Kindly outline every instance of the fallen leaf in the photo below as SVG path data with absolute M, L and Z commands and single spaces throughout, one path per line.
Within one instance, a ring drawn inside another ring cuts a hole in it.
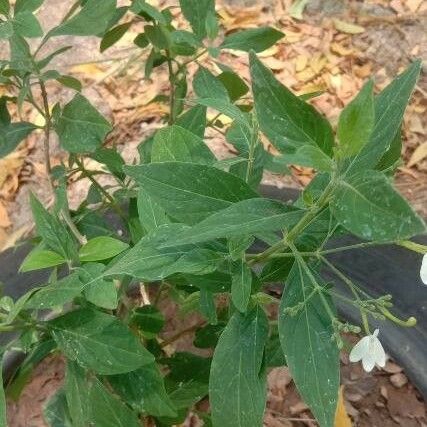
M 82 74 L 90 78 L 99 78 L 103 77 L 106 73 L 106 71 L 97 64 L 93 63 L 84 63 L 86 64 L 81 64 L 75 65 L 70 68 L 70 71 L 73 73 Z
M 306 6 L 309 2 L 311 0 L 295 0 L 292 4 L 292 5 L 289 11 L 289 15 L 293 18 L 300 20 L 304 19 L 303 18 L 303 13 Z
M 343 44 L 336 42 L 332 42 L 330 46 L 331 51 L 336 54 L 340 56 L 348 56 L 353 54 L 354 53 L 354 49 L 350 47 L 348 47 Z
M 425 158 L 427 157 L 427 142 L 424 142 L 416 148 L 411 157 L 407 165 L 409 167 L 411 167 L 417 164 Z
M 343 387 L 341 386 L 339 390 L 339 393 L 336 413 L 335 416 L 335 427 L 351 427 L 352 425 L 351 421 L 346 409 L 344 402 L 343 391 Z
M 0 227 L 5 228 L 9 227 L 11 224 L 8 213 L 4 205 L 0 199 Z
M 359 34 L 364 32 L 365 28 L 361 26 L 351 23 L 337 19 L 333 19 L 334 25 L 336 29 L 337 30 L 343 33 L 350 34 Z
M 417 115 L 412 115 L 412 116 L 410 119 L 410 124 L 409 129 L 412 133 L 413 132 L 421 134 L 425 134 L 426 133 L 426 129 L 425 129 L 419 116 Z
M 8 234 L 0 228 L 0 252 L 4 251 L 17 245 L 18 240 L 19 241 L 32 230 L 33 227 L 30 223 L 16 230 L 12 234 Z

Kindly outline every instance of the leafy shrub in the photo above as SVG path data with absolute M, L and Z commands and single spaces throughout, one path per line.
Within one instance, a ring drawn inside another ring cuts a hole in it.
M 415 319 L 399 320 L 389 310 L 392 304 L 388 295 L 374 299 L 345 276 L 325 257 L 329 254 L 358 247 L 395 243 L 424 252 L 406 239 L 425 231 L 425 224 L 393 188 L 391 178 L 400 158 L 402 116 L 420 71 L 421 61 L 416 61 L 377 96 L 370 80 L 341 113 L 336 134 L 327 120 L 306 101 L 315 94 L 298 97 L 280 83 L 255 55 L 271 46 L 284 35 L 273 28 L 263 27 L 221 36 L 213 0 L 180 0 L 181 10 L 192 31 L 174 28 L 171 9 L 158 10 L 143 0 L 133 0 L 131 6 L 117 8 L 115 0 L 78 0 L 60 23 L 44 34 L 34 13 L 44 0 L 17 0 L 13 9 L 7 0 L 0 0 L 0 37 L 10 44 L 10 58 L 0 62 L 0 83 L 11 94 L 0 98 L 0 156 L 9 155 L 31 132 L 43 130 L 46 164 L 56 201 L 50 213 L 33 195 L 30 199 L 37 231 L 37 244 L 24 261 L 20 271 L 50 269 L 50 280 L 15 301 L 5 295 L 0 302 L 0 331 L 19 331 L 18 338 L 2 349 L 20 348 L 27 356 L 7 390 L 16 397 L 33 366 L 53 351 L 62 354 L 67 360 L 65 384 L 48 404 L 44 413 L 51 425 L 106 426 L 171 425 L 181 423 L 192 410 L 209 426 L 261 427 L 266 400 L 266 372 L 270 367 L 288 365 L 298 389 L 321 426 L 333 426 L 339 386 L 339 350 L 344 346 L 342 332 L 358 332 L 360 327 L 342 322 L 336 315 L 334 299 L 343 299 L 359 308 L 364 332 L 370 336 L 369 318 L 390 320 L 407 327 L 415 323 Z M 144 22 L 144 31 L 135 38 L 136 47 L 150 51 L 145 64 L 145 77 L 154 77 L 157 67 L 168 67 L 170 83 L 168 124 L 139 146 L 140 164 L 127 165 L 115 149 L 103 147 L 112 126 L 81 93 L 80 81 L 51 68 L 51 60 L 69 50 L 66 46 L 45 56 L 40 55 L 49 40 L 60 35 L 101 36 L 100 50 L 109 49 L 138 21 Z M 264 169 L 284 173 L 290 163 L 310 167 L 319 172 L 295 203 L 289 204 L 262 198 L 257 191 Z M 166 320 L 158 306 L 165 299 L 177 304 L 182 315 L 197 311 L 203 321 L 166 339 L 161 336 Z M 218 128 L 224 115 L 233 122 L 225 131 L 225 140 L 236 148 L 238 156 L 219 161 L 203 141 L 206 127 Z M 222 49 L 249 51 L 252 97 L 244 80 L 218 59 Z M 66 196 L 67 178 L 76 173 L 92 181 L 87 200 L 74 212 L 69 209 Z M 171 352 L 170 344 L 188 332 L 195 332 L 194 347 L 213 350 L 213 357 L 201 357 L 190 352 Z M 206 53 L 216 60 L 221 72 L 218 76 L 200 65 L 192 82 L 194 97 L 188 97 L 188 66 Z M 27 102 L 44 116 L 44 125 L 12 120 L 8 108 L 14 103 L 19 113 Z M 70 153 L 68 163 L 52 169 L 49 158 L 50 138 L 56 132 L 61 147 Z M 45 85 L 59 84 L 75 90 L 75 96 L 66 105 L 52 104 Z M 320 268 L 326 267 L 351 288 L 353 299 L 347 299 L 322 279 Z M 87 156 L 101 163 L 116 183 L 105 189 L 98 181 L 97 174 L 83 166 Z M 114 211 L 126 229 L 125 238 L 118 235 L 101 219 L 105 209 Z M 353 246 L 326 245 L 337 236 L 352 233 L 364 241 Z M 267 292 L 270 281 L 284 284 L 281 302 Z M 146 297 L 142 305 L 128 294 L 138 284 Z M 265 306 L 278 303 L 278 323 L 267 316 Z M 281 154 L 271 155 L 260 141 L 261 132 Z M 26 39 L 42 37 L 38 49 L 31 49 Z M 253 254 L 254 240 L 264 242 L 266 250 Z M 203 411 L 197 403 L 209 396 L 210 412 Z M 207 108 L 218 111 L 216 119 L 206 121 Z M 41 310 L 50 310 L 55 316 L 41 317 Z M 6 425 L 3 403 L 1 425 Z

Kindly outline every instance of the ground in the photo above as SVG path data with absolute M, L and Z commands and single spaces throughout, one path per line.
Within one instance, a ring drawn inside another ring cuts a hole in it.
M 282 30 L 287 36 L 274 47 L 259 55 L 281 81 L 298 94 L 321 90 L 326 92 L 312 102 L 335 124 L 342 107 L 351 100 L 366 79 L 374 75 L 377 90 L 383 87 L 413 59 L 420 57 L 424 60 L 423 73 L 405 117 L 403 159 L 396 178 L 396 186 L 412 203 L 416 210 L 427 217 L 427 58 L 427 2 L 423 0 L 374 0 L 368 1 L 308 0 L 302 19 L 292 18 L 292 0 L 224 0 L 218 3 L 217 10 L 225 31 L 264 25 L 272 25 Z M 93 38 L 61 38 L 54 43 L 75 45 L 74 49 L 62 57 L 55 65 L 62 70 L 83 80 L 84 93 L 116 126 L 107 143 L 116 145 L 128 162 L 137 159 L 136 146 L 159 127 L 166 110 L 163 104 L 152 101 L 158 93 L 168 93 L 167 71 L 162 68 L 155 73 L 153 80 L 144 79 L 141 72 L 147 52 L 137 57 L 132 45 L 135 33 L 126 36 L 117 46 L 101 55 L 98 48 L 100 40 Z M 390 363 L 386 369 L 368 377 L 355 365 L 350 366 L 344 357 L 342 367 L 345 400 L 350 414 L 360 426 L 415 426 L 426 425 L 424 404 L 396 365 Z M 0 161 L 0 250 L 10 247 L 31 233 L 33 225 L 28 204 L 28 193 L 33 190 L 48 206 L 52 201 L 43 160 L 41 134 L 35 133 L 14 153 Z M 310 425 L 309 415 L 298 399 L 287 371 L 279 368 L 269 375 L 269 401 L 266 422 L 267 426 Z M 46 397 L 62 378 L 61 360 L 49 359 L 36 372 L 44 374 L 35 377 L 18 405 L 11 405 L 12 427 L 44 425 L 36 421 L 30 425 L 29 416 L 40 420 L 40 409 Z M 299 187 L 306 185 L 314 175 L 311 169 L 295 167 L 291 176 L 265 175 L 264 181 L 280 186 L 289 185 Z M 39 14 L 44 28 L 48 28 L 60 20 L 72 1 L 46 0 Z M 247 54 L 226 53 L 220 59 L 248 79 Z M 207 142 L 220 158 L 229 156 L 231 149 L 223 140 L 222 136 L 212 131 L 207 134 Z M 69 197 L 73 208 L 86 197 L 88 184 L 84 179 L 70 183 Z M 52 99 L 64 102 L 73 94 L 51 86 L 48 91 Z M 57 147 L 53 147 L 53 164 L 65 159 L 65 154 Z M 35 111 L 26 108 L 24 115 L 32 121 L 41 121 Z M 152 0 L 152 4 L 164 6 L 177 3 L 171 0 Z M 213 70 L 216 66 L 207 56 L 199 60 Z M 0 60 L 6 53 L 6 46 L 0 45 Z M 96 168 L 98 164 L 91 162 L 87 167 Z

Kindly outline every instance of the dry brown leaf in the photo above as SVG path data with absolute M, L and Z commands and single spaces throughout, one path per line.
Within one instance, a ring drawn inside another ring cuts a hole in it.
M 341 385 L 339 392 L 337 408 L 335 416 L 335 427 L 352 427 L 352 423 L 350 418 L 346 411 L 343 394 L 343 388 Z
M 353 54 L 354 53 L 354 49 L 350 47 L 348 47 L 341 43 L 336 42 L 332 42 L 334 43 L 331 43 L 330 48 L 332 52 L 340 56 L 348 56 Z
M 323 55 L 319 54 L 315 54 L 313 58 L 309 63 L 309 64 L 312 69 L 316 74 L 320 73 L 327 63 L 327 60 Z
M 0 252 L 4 251 L 15 246 L 18 241 L 19 241 L 32 230 L 33 227 L 30 223 L 16 230 L 12 234 L 8 234 L 0 228 Z
M 308 56 L 306 55 L 299 55 L 295 58 L 294 63 L 295 61 L 295 68 L 296 72 L 299 72 L 305 69 L 308 63 Z
M 427 157 L 427 142 L 424 142 L 416 148 L 416 149 L 413 153 L 407 165 L 409 167 L 411 167 L 417 164 Z
M 19 182 L 19 172 L 24 162 L 25 157 L 27 153 L 26 150 L 20 150 L 12 153 L 4 158 L 0 159 L 0 194 L 7 198 L 12 193 L 13 193 L 17 190 Z
M 9 227 L 11 224 L 8 213 L 2 201 L 0 199 L 0 227 L 5 228 Z
M 80 74 L 82 74 L 89 78 L 101 78 L 105 76 L 106 72 L 99 64 L 91 63 L 85 63 L 87 64 L 83 64 L 75 65 L 70 68 L 70 72 Z
M 350 34 L 359 34 L 364 32 L 365 28 L 356 24 L 351 23 L 337 19 L 333 19 L 334 25 L 336 29 L 337 30 L 343 33 Z
M 426 131 L 425 127 L 424 127 L 420 117 L 417 115 L 415 114 L 411 116 L 409 124 L 409 130 L 412 132 L 421 134 L 425 135 Z

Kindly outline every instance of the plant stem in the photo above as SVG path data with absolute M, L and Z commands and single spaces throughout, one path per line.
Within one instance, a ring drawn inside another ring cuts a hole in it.
M 75 161 L 84 177 L 90 180 L 95 187 L 104 195 L 106 199 L 110 202 L 111 206 L 120 217 L 126 222 L 126 215 L 114 199 L 102 186 L 93 176 L 93 174 L 87 171 L 82 161 L 75 157 Z
M 318 284 L 316 279 L 313 275 L 312 272 L 305 261 L 296 248 L 293 243 L 289 243 L 289 246 L 294 255 L 300 269 L 302 267 L 309 278 L 313 286 L 313 291 L 318 293 L 322 301 L 322 303 L 330 318 L 333 323 L 336 317 L 331 308 L 323 293 L 323 288 Z M 304 302 L 305 302 L 309 299 L 305 297 L 304 283 L 300 283 L 303 288 Z
M 343 251 L 345 251 L 353 249 L 369 247 L 374 246 L 383 245 L 387 243 L 375 242 L 362 242 L 362 243 L 345 246 L 335 248 L 327 249 L 317 252 L 322 255 L 331 254 Z
M 43 81 L 39 79 L 39 84 L 41 92 L 43 103 L 45 123 L 44 130 L 45 137 L 44 140 L 44 148 L 45 166 L 49 181 L 53 194 L 56 200 L 55 185 L 51 174 L 52 170 L 50 158 L 50 136 L 52 125 L 47 92 L 46 87 Z M 86 237 L 81 234 L 73 222 L 67 210 L 61 208 L 60 212 L 63 219 L 73 234 L 81 245 L 84 245 L 87 241 Z
M 290 246 L 299 235 L 311 222 L 318 214 L 323 208 L 328 201 L 332 191 L 335 182 L 331 180 L 328 185 L 325 189 L 315 205 L 310 209 L 292 229 L 285 238 L 273 245 L 269 248 L 255 257 L 250 260 L 249 263 L 251 265 L 255 263 L 260 262 L 268 258 L 273 254 Z
M 169 78 L 170 87 L 169 108 L 170 108 L 168 124 L 171 125 L 175 122 L 175 75 L 173 69 L 173 65 L 169 50 L 166 50 L 166 55 L 168 68 Z
M 51 173 L 52 167 L 51 169 L 50 152 L 50 142 L 51 122 L 51 118 L 46 87 L 43 81 L 39 79 L 40 90 L 41 88 L 41 94 L 43 102 L 44 114 L 45 121 L 44 132 L 45 136 L 44 143 L 44 154 L 46 170 L 52 190 L 54 190 L 54 185 Z
M 369 324 L 366 311 L 361 305 L 361 300 L 359 295 L 353 282 L 348 278 L 339 270 L 323 256 L 320 256 L 321 261 L 329 267 L 334 273 L 338 277 L 348 286 L 355 297 L 359 305 L 360 312 L 363 326 L 366 334 L 370 334 Z

